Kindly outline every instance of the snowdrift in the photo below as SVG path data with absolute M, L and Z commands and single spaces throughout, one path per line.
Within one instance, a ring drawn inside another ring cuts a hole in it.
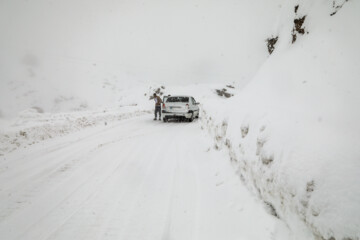
M 272 54 L 249 85 L 238 95 L 219 108 L 205 107 L 203 123 L 215 137 L 216 148 L 228 147 L 231 160 L 243 182 L 269 206 L 273 215 L 285 221 L 292 232 L 294 239 L 360 239 L 360 151 L 359 144 L 360 98 L 357 92 L 360 87 L 359 77 L 360 73 L 360 28 L 351 27 L 360 22 L 360 1 L 299 1 L 284 4 L 284 11 L 277 30 L 274 34 L 278 39 Z M 298 19 L 306 19 L 300 25 L 296 26 Z
M 113 125 L 122 120 L 132 118 L 151 113 L 137 106 L 128 106 L 112 109 L 105 109 L 97 111 L 65 112 L 54 114 L 44 113 L 40 113 L 35 109 L 28 109 L 19 114 L 17 118 L 10 120 L 4 120 L 0 121 L 0 156 L 3 156 L 20 148 L 26 148 L 32 145 L 37 144 L 43 141 L 63 136 L 92 127 L 99 126 L 108 126 Z

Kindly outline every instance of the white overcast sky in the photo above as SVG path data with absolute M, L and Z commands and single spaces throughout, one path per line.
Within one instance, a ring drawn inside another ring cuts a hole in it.
M 0 0 L 0 49 L 2 53 L 0 57 L 0 76 L 13 77 L 18 69 L 23 66 L 42 69 L 44 75 L 56 75 L 54 64 L 68 73 L 64 74 L 71 81 L 77 78 L 86 78 L 87 67 L 101 66 L 117 74 L 131 73 L 141 81 L 180 82 L 221 82 L 244 81 L 254 74 L 255 70 L 266 57 L 265 39 L 271 31 L 275 18 L 270 13 L 274 11 L 274 4 L 262 5 L 255 0 L 151 0 L 145 1 L 132 0 Z M 268 21 L 257 21 L 259 15 L 263 16 L 269 14 Z M 267 33 L 262 29 L 268 29 Z

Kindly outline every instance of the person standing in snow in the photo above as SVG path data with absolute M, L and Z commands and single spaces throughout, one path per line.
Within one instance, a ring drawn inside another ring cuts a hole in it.
M 160 97 L 156 95 L 156 92 L 155 94 L 154 92 L 153 97 L 155 101 L 155 116 L 154 120 L 158 119 L 157 118 L 157 113 L 159 113 L 159 120 L 161 120 L 161 103 L 163 103 L 163 102 Z

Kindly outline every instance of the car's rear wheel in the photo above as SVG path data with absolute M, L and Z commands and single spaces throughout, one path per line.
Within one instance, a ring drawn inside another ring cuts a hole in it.
M 163 119 L 163 122 L 167 122 L 168 120 L 165 116 Z
M 188 121 L 191 122 L 194 120 L 194 113 L 192 112 L 190 117 Z

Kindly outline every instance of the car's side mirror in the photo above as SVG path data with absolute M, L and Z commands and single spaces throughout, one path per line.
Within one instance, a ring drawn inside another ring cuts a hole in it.
M 197 102 L 196 101 L 195 105 L 199 105 L 201 103 Z

